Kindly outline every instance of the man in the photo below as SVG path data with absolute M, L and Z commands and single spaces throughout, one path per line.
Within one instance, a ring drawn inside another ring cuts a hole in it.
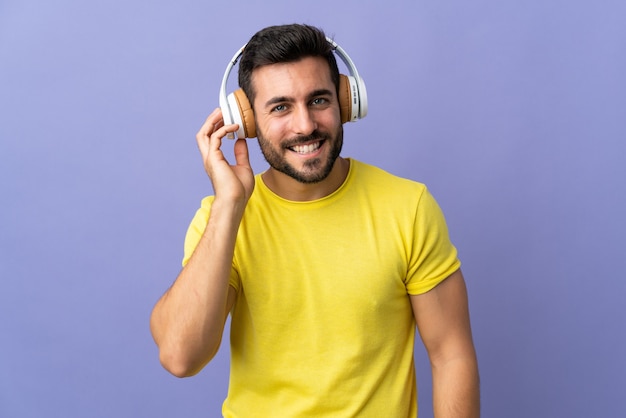
M 253 109 L 259 145 L 270 168 L 255 177 L 250 167 L 246 139 L 239 138 L 234 144 L 235 164 L 231 166 L 221 151 L 223 137 L 238 130 L 238 125 L 224 124 L 220 108 L 210 115 L 196 136 L 207 174 L 213 183 L 214 195 L 204 199 L 188 230 L 182 272 L 154 308 L 150 323 L 163 366 L 179 378 L 198 373 L 218 351 L 227 315 L 231 315 L 231 371 L 229 391 L 223 406 L 224 417 L 349 417 L 415 417 L 418 413 L 413 353 L 416 324 L 432 365 L 435 417 L 478 417 L 479 405 L 477 364 L 470 328 L 466 290 L 455 248 L 450 243 L 443 215 L 424 185 L 396 177 L 358 161 L 340 157 L 343 135 L 338 98 L 338 72 L 332 48 L 322 31 L 306 25 L 287 25 L 267 28 L 252 36 L 241 57 L 239 81 Z

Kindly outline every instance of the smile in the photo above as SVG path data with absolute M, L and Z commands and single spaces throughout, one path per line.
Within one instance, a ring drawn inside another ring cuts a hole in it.
M 303 145 L 298 145 L 288 148 L 291 150 L 299 154 L 306 154 L 314 152 L 320 148 L 323 141 L 320 141 L 309 144 Z

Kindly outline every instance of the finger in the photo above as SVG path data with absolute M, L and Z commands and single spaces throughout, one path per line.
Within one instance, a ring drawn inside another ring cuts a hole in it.
M 224 125 L 222 114 L 220 108 L 216 108 L 207 118 L 199 130 L 197 134 L 197 139 L 208 138 L 214 131 L 218 129 Z
M 223 120 L 221 116 L 221 110 L 217 107 L 207 118 L 199 130 L 196 135 L 196 140 L 201 151 L 205 151 L 208 147 L 209 139 L 215 130 L 222 126 L 223 126 Z
M 209 143 L 209 148 L 213 150 L 219 149 L 222 143 L 222 139 L 229 134 L 236 132 L 240 127 L 236 124 L 232 124 L 230 125 L 224 125 L 219 128 L 213 132 L 210 136 Z
M 250 167 L 249 156 L 249 152 L 247 142 L 244 138 L 240 138 L 235 142 L 234 149 L 234 154 L 236 162 L 236 165 Z

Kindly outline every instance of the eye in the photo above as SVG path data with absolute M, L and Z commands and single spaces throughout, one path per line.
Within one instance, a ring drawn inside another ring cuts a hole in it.
M 286 110 L 287 108 L 283 103 L 272 108 L 272 112 L 282 112 Z
M 320 97 L 318 98 L 313 99 L 311 103 L 314 105 L 323 105 L 328 103 L 328 100 L 325 98 Z

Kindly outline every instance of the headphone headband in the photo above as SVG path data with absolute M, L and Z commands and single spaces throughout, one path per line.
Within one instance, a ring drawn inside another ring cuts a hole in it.
M 346 117 L 347 121 L 355 121 L 366 116 L 368 110 L 366 89 L 364 82 L 361 78 L 355 65 L 352 60 L 342 47 L 330 38 L 326 37 L 327 41 L 331 46 L 336 55 L 339 57 L 349 70 L 350 76 L 346 76 L 349 87 L 349 104 L 346 104 L 350 110 L 350 114 Z M 246 130 L 243 122 L 245 118 L 241 116 L 241 112 L 252 111 L 249 109 L 241 109 L 239 101 L 235 98 L 233 93 L 227 96 L 226 89 L 227 83 L 230 73 L 241 57 L 247 44 L 244 44 L 233 56 L 229 62 L 224 73 L 219 93 L 219 103 L 222 110 L 225 125 L 232 124 L 238 124 L 240 128 L 237 132 L 237 137 L 243 138 L 256 136 L 256 132 L 253 136 L 246 134 Z M 234 134 L 229 134 L 229 138 L 234 138 Z

